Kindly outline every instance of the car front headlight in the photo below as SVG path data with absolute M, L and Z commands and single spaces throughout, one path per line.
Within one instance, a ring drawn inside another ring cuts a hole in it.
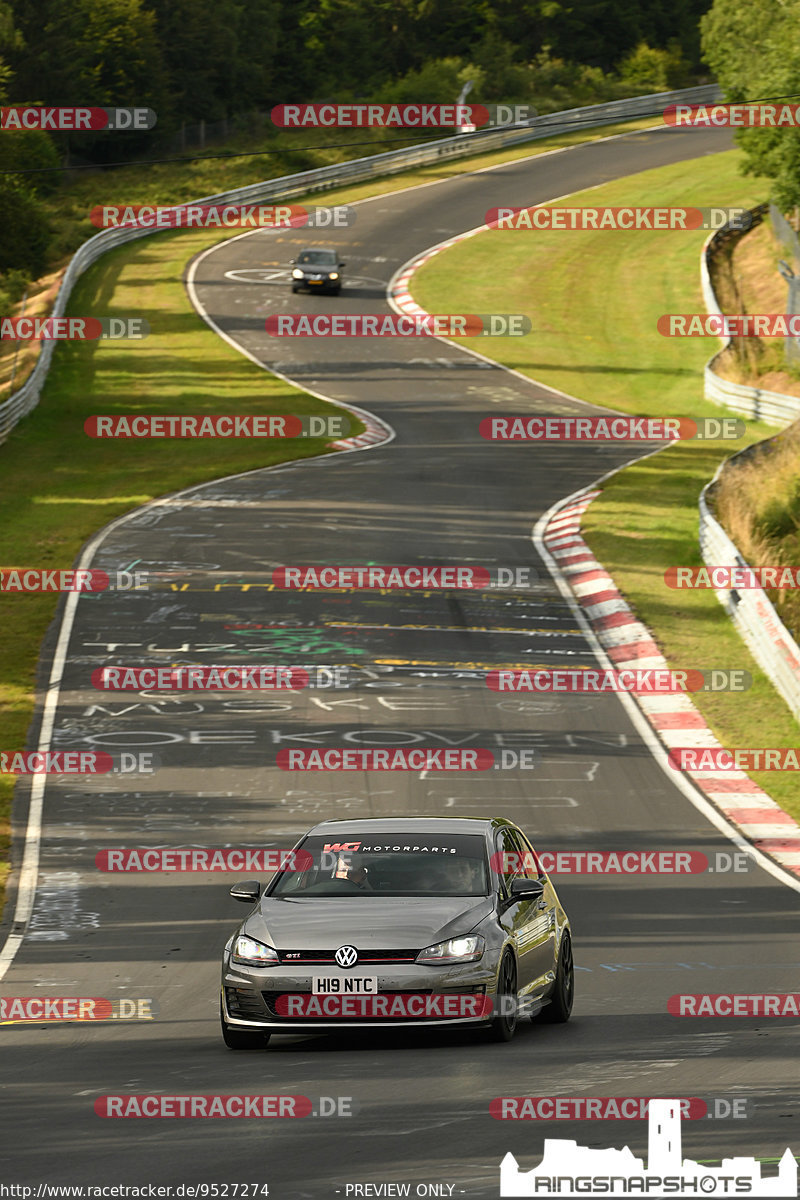
M 416 961 L 420 963 L 437 964 L 445 964 L 462 963 L 476 961 L 482 957 L 485 947 L 485 942 L 483 937 L 478 934 L 455 938 L 427 947 L 419 953 Z
M 330 273 L 329 274 L 329 279 L 334 280 L 338 280 L 339 276 L 337 272 L 332 272 Z
M 255 966 L 266 966 L 279 962 L 278 954 L 273 948 L 244 935 L 239 935 L 234 942 L 231 958 L 232 962 Z
M 292 272 L 292 277 L 295 279 L 300 279 L 304 278 L 304 272 L 298 268 L 294 268 Z

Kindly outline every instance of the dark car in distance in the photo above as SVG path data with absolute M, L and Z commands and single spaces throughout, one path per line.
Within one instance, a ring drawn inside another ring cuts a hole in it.
M 325 248 L 308 248 L 300 251 L 296 259 L 291 260 L 293 265 L 292 276 L 292 292 L 296 293 L 301 287 L 305 287 L 310 291 L 321 291 L 339 295 L 342 285 L 341 270 L 346 264 L 340 261 L 336 250 Z
M 494 1040 L 510 1041 L 522 1016 L 553 1022 L 568 1021 L 573 1004 L 574 978 L 570 922 L 525 833 L 505 818 L 408 818 L 326 821 L 312 828 L 295 847 L 293 861 L 272 877 L 263 890 L 258 880 L 238 883 L 229 892 L 252 908 L 226 944 L 223 955 L 220 1004 L 223 1038 L 232 1050 L 264 1047 L 272 1034 L 315 1032 L 382 1026 L 472 1026 L 486 1030 Z

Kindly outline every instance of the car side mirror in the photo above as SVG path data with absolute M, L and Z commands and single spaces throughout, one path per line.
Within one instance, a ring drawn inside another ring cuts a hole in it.
M 294 258 L 293 258 L 289 260 L 291 264 L 295 264 L 297 260 Z
M 253 904 L 259 899 L 261 892 L 261 886 L 259 882 L 255 880 L 250 880 L 236 884 L 230 888 L 230 896 L 238 901 Z
M 540 880 L 535 880 L 524 878 L 517 878 L 511 881 L 510 890 L 510 896 L 514 899 L 535 899 L 541 897 L 544 892 L 544 883 Z
M 339 268 L 343 268 L 347 265 L 346 264 L 345 262 L 339 262 L 339 265 L 338 263 Z

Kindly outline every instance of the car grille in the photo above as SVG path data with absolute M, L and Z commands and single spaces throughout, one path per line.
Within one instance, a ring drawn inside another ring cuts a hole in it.
M 414 963 L 420 951 L 416 949 L 369 949 L 363 951 L 359 950 L 359 954 L 357 966 L 365 964 L 383 964 Z M 277 950 L 281 964 L 328 964 L 335 965 L 335 950 L 311 950 L 298 951 L 288 950 Z
M 264 1019 L 266 1015 L 261 995 L 257 991 L 247 988 L 239 988 L 226 986 L 225 990 L 227 1010 L 232 1017 L 238 1017 L 242 1019 Z

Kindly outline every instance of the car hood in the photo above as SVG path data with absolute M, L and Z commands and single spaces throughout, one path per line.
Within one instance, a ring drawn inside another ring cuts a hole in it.
M 336 263 L 330 264 L 322 264 L 318 265 L 306 264 L 298 264 L 300 270 L 306 273 L 317 274 L 323 274 L 332 272 L 338 269 Z
M 493 910 L 492 897 L 354 897 L 345 898 L 309 898 L 264 899 L 242 928 L 247 935 L 281 950 L 334 950 L 344 944 L 353 944 L 359 949 L 421 949 L 442 940 L 469 932 Z

